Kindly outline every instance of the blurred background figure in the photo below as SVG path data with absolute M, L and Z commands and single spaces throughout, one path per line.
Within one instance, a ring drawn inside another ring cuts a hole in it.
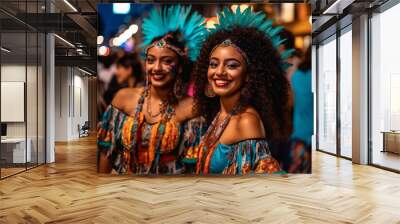
M 109 105 L 112 101 L 115 95 L 119 90 L 123 88 L 132 87 L 143 86 L 142 79 L 143 81 L 143 70 L 142 65 L 138 56 L 136 53 L 124 53 L 121 57 L 117 58 L 115 62 L 116 68 L 114 75 L 109 84 L 107 89 L 104 94 L 104 99 L 106 104 Z
M 295 35 L 287 29 L 283 29 L 280 33 L 280 37 L 286 40 L 280 47 L 280 52 L 287 50 L 293 49 L 294 51 L 289 58 L 285 59 L 287 63 L 292 65 L 286 69 L 285 76 L 290 83 L 291 89 L 289 93 L 289 98 L 291 109 L 292 133 L 292 137 L 286 140 L 269 142 L 271 151 L 279 160 L 282 169 L 290 173 L 307 173 L 311 172 L 311 157 L 308 155 L 308 160 L 304 162 L 308 162 L 310 166 L 306 164 L 302 166 L 309 168 L 310 170 L 301 168 L 294 168 L 299 165 L 292 166 L 295 160 L 301 163 L 300 157 L 305 155 L 294 155 L 293 151 L 297 143 L 297 152 L 301 152 L 300 142 L 295 141 L 297 140 L 301 140 L 311 147 L 311 142 L 313 115 L 313 105 L 311 87 L 311 71 L 307 71 L 311 69 L 311 54 L 308 49 L 305 55 L 302 50 L 297 47 Z M 310 135 L 307 133 L 300 133 L 304 130 L 300 128 L 304 123 L 307 127 L 311 124 L 311 130 Z M 299 78 L 299 74 L 304 72 L 310 75 L 300 76 Z M 309 119 L 302 121 L 302 116 L 307 116 L 311 121 Z M 311 96 L 311 101 L 309 98 L 305 99 L 301 98 Z M 305 141 L 308 135 L 310 136 L 309 140 Z M 305 124 L 305 123 L 309 122 L 309 124 Z
M 281 39 L 286 39 L 286 40 L 280 47 L 280 51 L 282 52 L 286 50 L 293 49 L 295 50 L 289 58 L 287 58 L 287 63 L 290 63 L 291 65 L 286 71 L 286 76 L 289 82 L 290 81 L 293 74 L 297 69 L 299 64 L 301 63 L 302 55 L 302 51 L 296 48 L 295 45 L 295 37 L 293 33 L 286 29 L 285 29 L 280 32 Z
M 97 114 L 98 118 L 100 118 L 108 105 L 108 104 L 104 98 L 104 95 L 110 85 L 111 82 L 114 76 L 115 70 L 116 72 L 116 67 L 114 63 L 116 58 L 115 54 L 107 56 L 98 56 L 98 63 L 97 68 L 98 72 L 97 85 Z
M 142 66 L 137 55 L 138 54 L 125 54 L 125 55 L 118 59 L 117 59 L 116 63 L 117 69 L 115 75 L 116 80 L 119 85 L 123 88 L 124 87 L 135 87 L 138 83 L 142 81 L 143 72 L 142 70 Z
M 285 168 L 291 173 L 311 173 L 311 140 L 313 132 L 313 100 L 312 87 L 311 64 L 311 48 L 308 48 L 301 62 L 291 78 L 291 83 L 293 92 L 294 100 L 293 125 L 293 132 L 291 137 L 290 152 L 288 155 L 290 156 L 289 160 Z
M 117 53 L 111 56 L 107 57 L 102 57 L 105 58 L 101 61 L 99 63 L 101 67 L 101 74 L 99 74 L 99 78 L 98 93 L 98 109 L 99 117 L 103 113 L 105 109 L 112 101 L 115 95 L 119 90 L 123 88 L 143 86 L 143 68 L 140 59 L 136 53 L 126 53 L 123 51 L 118 51 Z

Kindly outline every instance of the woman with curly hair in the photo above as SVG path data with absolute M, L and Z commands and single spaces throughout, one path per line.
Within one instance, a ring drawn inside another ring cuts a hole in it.
M 272 21 L 265 19 L 265 13 L 253 13 L 249 7 L 241 13 L 239 6 L 236 13 L 227 8 L 218 14 L 219 24 L 213 29 L 203 45 L 201 52 L 193 72 L 195 79 L 195 108 L 198 113 L 205 117 L 210 126 L 201 141 L 198 151 L 189 156 L 197 159 L 197 174 L 236 174 L 259 173 L 273 173 L 280 172 L 281 168 L 269 151 L 267 140 L 288 139 L 291 129 L 289 102 L 290 85 L 284 75 L 285 66 L 288 66 L 282 60 L 292 52 L 288 50 L 280 55 L 276 49 L 282 42 L 278 35 L 280 27 L 272 27 Z
M 204 19 L 200 14 L 191 12 L 191 7 L 172 6 L 161 9 L 153 8 L 148 18 L 144 19 L 142 28 L 144 37 L 143 44 L 145 48 L 144 54 L 145 58 L 146 86 L 142 88 L 125 88 L 118 92 L 103 117 L 98 134 L 98 172 L 108 173 L 114 170 L 119 173 L 148 174 L 176 174 L 185 171 L 181 158 L 184 152 L 190 150 L 198 144 L 202 128 L 200 119 L 195 119 L 192 111 L 193 100 L 185 96 L 186 91 L 185 86 L 188 81 L 192 63 L 196 59 L 205 36 L 206 30 L 204 26 Z

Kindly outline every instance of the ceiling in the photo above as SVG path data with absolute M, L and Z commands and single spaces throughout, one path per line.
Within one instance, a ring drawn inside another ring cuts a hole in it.
M 2 45 L 12 52 L 6 52 L 2 51 L 2 61 L 6 61 L 12 63 L 25 63 L 26 59 L 34 62 L 38 52 L 42 49 L 44 44 L 37 44 L 37 37 L 38 33 L 50 32 L 55 33 L 62 38 L 55 38 L 55 43 L 56 65 L 70 63 L 67 65 L 80 66 L 80 62 L 92 70 L 95 70 L 97 61 L 96 43 L 97 29 L 97 15 L 96 6 L 101 0 L 68 0 L 67 3 L 63 0 L 47 0 L 47 6 L 45 0 L 0 0 L 0 24 Z M 63 39 L 74 45 L 74 47 L 62 40 Z M 44 40 L 43 34 L 38 40 Z M 68 2 L 72 7 L 67 4 Z
M 74 62 L 79 62 L 76 57 L 86 56 L 80 60 L 91 60 L 93 70 L 97 62 L 96 54 L 97 18 L 97 10 L 96 6 L 98 3 L 119 2 L 108 0 L 47 0 L 47 6 L 45 0 L 0 0 L 0 26 L 3 33 L 2 38 L 2 45 L 13 51 L 9 54 L 10 58 L 17 58 L 26 55 L 34 55 L 37 50 L 35 43 L 36 39 L 31 44 L 32 38 L 30 34 L 20 35 L 26 31 L 53 32 L 77 47 L 71 49 L 71 46 L 58 38 L 55 39 L 56 51 L 56 56 L 60 56 L 60 60 L 66 60 L 61 63 L 67 63 L 69 57 L 75 57 Z M 311 4 L 313 19 L 313 36 L 317 35 L 337 20 L 341 18 L 341 15 L 326 14 L 327 9 L 336 2 L 343 3 L 340 10 L 347 13 L 354 13 L 365 10 L 370 7 L 382 4 L 388 0 L 292 0 L 289 2 L 305 2 Z M 271 0 L 267 2 L 273 3 L 282 2 L 279 0 Z M 26 52 L 25 50 L 25 40 L 28 44 Z M 79 54 L 76 49 L 80 49 L 82 55 Z

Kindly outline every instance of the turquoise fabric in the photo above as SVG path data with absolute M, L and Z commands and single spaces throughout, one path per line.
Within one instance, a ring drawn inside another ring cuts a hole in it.
M 294 94 L 294 107 L 293 124 L 293 128 L 292 139 L 296 139 L 301 140 L 310 145 L 313 132 L 313 112 L 314 114 L 313 105 L 313 99 L 311 77 L 311 70 L 304 71 L 298 70 L 293 74 L 291 79 L 291 83 Z
M 229 155 L 233 153 L 233 147 L 229 145 L 222 144 L 218 144 L 211 159 L 210 164 L 210 173 L 222 173 L 224 169 L 228 166 L 230 162 L 227 158 L 229 157 Z
M 236 174 L 242 174 L 242 169 L 245 164 L 249 164 L 252 170 L 255 170 L 257 163 L 261 160 L 271 155 L 268 148 L 268 144 L 265 140 L 261 139 L 250 139 L 248 140 L 244 140 L 234 144 L 223 144 L 219 143 L 216 147 L 210 161 L 210 174 L 220 174 L 226 169 L 234 163 L 236 163 Z

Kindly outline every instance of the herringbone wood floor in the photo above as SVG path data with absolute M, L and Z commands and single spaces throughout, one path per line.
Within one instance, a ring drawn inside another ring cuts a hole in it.
M 66 144 L 57 144 L 56 151 L 57 163 L 40 167 L 7 179 L 0 181 L 0 223 L 172 223 L 343 223 L 400 223 L 400 175 L 368 166 L 352 165 L 350 161 L 336 158 L 332 156 L 317 152 L 313 154 L 313 175 L 301 175 L 257 177 L 141 177 L 97 175 L 95 161 L 96 147 L 94 137 Z

